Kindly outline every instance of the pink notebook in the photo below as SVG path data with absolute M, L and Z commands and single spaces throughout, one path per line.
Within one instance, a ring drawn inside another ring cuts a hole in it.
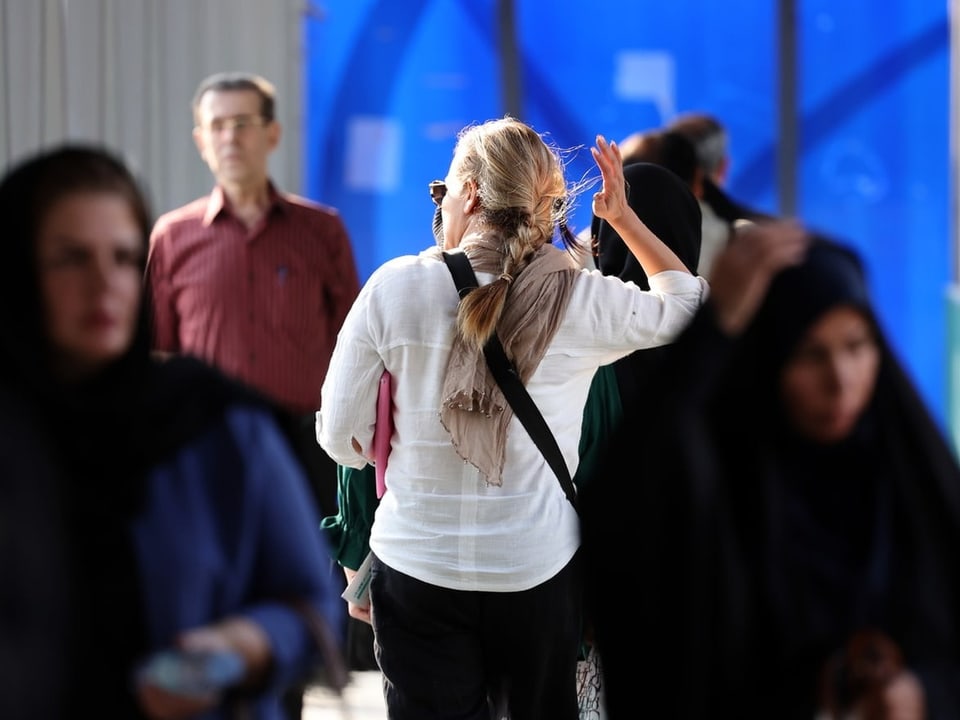
M 376 482 L 376 495 L 379 500 L 386 491 L 385 474 L 388 458 L 391 448 L 391 440 L 394 428 L 392 408 L 392 377 L 388 371 L 384 370 L 379 382 L 376 413 L 376 422 L 374 431 L 373 442 Z

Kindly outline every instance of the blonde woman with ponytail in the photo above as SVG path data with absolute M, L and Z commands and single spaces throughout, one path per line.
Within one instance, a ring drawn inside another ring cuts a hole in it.
M 604 184 L 593 197 L 593 211 L 616 229 L 650 277 L 650 291 L 580 268 L 571 254 L 553 245 L 555 235 L 571 241 L 565 216 L 577 189 L 567 185 L 561 153 L 524 122 L 507 117 L 462 129 L 446 177 L 429 185 L 436 207 L 433 225 L 437 247 L 387 262 L 369 278 L 343 325 L 323 388 L 317 430 L 319 443 L 339 464 L 360 469 L 372 460 L 378 379 L 385 368 L 393 375 L 393 433 L 386 492 L 376 510 L 369 541 L 373 557 L 369 607 L 349 606 L 351 616 L 372 622 L 390 720 L 456 719 L 577 720 L 575 672 L 581 634 L 578 553 L 578 518 L 549 465 L 515 416 L 488 370 L 481 348 L 495 331 L 554 435 L 572 476 L 576 471 L 582 411 L 595 369 L 637 350 L 673 342 L 705 298 L 706 286 L 629 210 L 618 147 L 599 136 L 592 151 Z M 461 300 L 441 253 L 464 252 L 481 285 Z M 349 581 L 356 570 L 343 566 Z

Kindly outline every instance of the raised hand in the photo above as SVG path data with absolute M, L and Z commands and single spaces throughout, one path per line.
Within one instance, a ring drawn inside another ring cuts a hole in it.
M 711 297 L 719 324 L 724 331 L 731 335 L 739 334 L 748 325 L 762 302 L 773 276 L 786 267 L 797 264 L 802 260 L 809 244 L 808 235 L 798 223 L 788 220 L 759 224 L 747 223 L 737 229 L 728 246 L 718 255 L 710 276 Z
M 598 135 L 596 139 L 596 146 L 591 148 L 591 153 L 601 173 L 602 179 L 602 189 L 593 195 L 592 210 L 594 215 L 607 221 L 612 225 L 617 225 L 625 213 L 632 212 L 627 204 L 627 200 L 621 153 L 619 148 L 615 142 L 608 143 L 602 135 Z

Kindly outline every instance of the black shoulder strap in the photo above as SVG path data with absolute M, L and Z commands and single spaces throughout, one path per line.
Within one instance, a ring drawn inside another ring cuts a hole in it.
M 525 388 L 515 368 L 508 358 L 498 336 L 494 333 L 484 347 L 484 354 L 491 372 L 513 410 L 555 473 L 568 500 L 577 509 L 576 492 L 557 442 L 536 405 Z M 443 257 L 452 275 L 461 299 L 478 286 L 478 281 L 467 257 L 461 252 L 452 253 L 444 252 Z

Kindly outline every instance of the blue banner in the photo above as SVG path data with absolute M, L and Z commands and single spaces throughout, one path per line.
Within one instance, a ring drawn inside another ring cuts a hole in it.
M 945 291 L 950 280 L 948 87 L 949 81 L 947 4 L 928 0 L 890 0 L 879 13 L 875 2 L 814 0 L 800 3 L 796 19 L 799 152 L 796 207 L 802 221 L 860 249 L 867 263 L 882 323 L 929 404 L 941 422 L 945 416 L 946 342 Z M 458 131 L 467 124 L 505 115 L 500 19 L 496 0 L 335 0 L 317 8 L 305 21 L 305 189 L 309 196 L 340 209 L 351 234 L 362 280 L 386 259 L 431 245 L 429 181 L 446 175 Z M 668 3 L 628 0 L 556 1 L 515 0 L 513 23 L 519 60 L 511 80 L 520 88 L 519 116 L 568 151 L 568 177 L 573 181 L 597 177 L 588 149 L 597 133 L 619 140 L 636 131 L 659 127 L 680 112 L 705 110 L 727 126 L 732 161 L 727 190 L 743 203 L 775 214 L 777 207 L 778 67 L 776 3 L 717 3 L 706 0 L 678 0 Z M 580 198 L 573 218 L 575 230 L 590 224 L 589 189 Z

